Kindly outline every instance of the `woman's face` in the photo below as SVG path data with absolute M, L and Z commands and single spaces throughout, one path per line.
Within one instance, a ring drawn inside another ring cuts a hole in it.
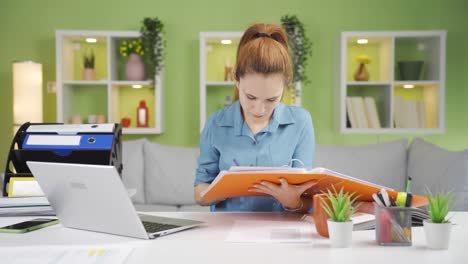
M 239 90 L 239 98 L 244 114 L 244 119 L 257 123 L 261 123 L 265 121 L 269 121 L 275 108 L 281 100 L 284 88 L 284 78 L 282 74 L 269 74 L 267 75 L 254 73 L 250 73 L 240 78 L 239 82 L 236 83 Z

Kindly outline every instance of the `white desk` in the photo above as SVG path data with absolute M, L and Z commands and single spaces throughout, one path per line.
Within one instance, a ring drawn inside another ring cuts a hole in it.
M 461 212 L 454 215 L 451 243 L 449 250 L 444 251 L 430 250 L 425 247 L 425 237 L 422 227 L 413 227 L 413 247 L 388 247 L 378 246 L 375 242 L 375 231 L 363 231 L 353 232 L 353 247 L 343 249 L 331 248 L 328 239 L 323 238 L 314 232 L 312 243 L 234 243 L 225 241 L 235 221 L 246 220 L 297 221 L 301 216 L 275 214 L 271 213 L 156 213 L 162 216 L 190 218 L 207 222 L 204 226 L 148 241 L 85 231 L 64 228 L 59 225 L 25 234 L 0 234 L 0 259 L 3 251 L 11 247 L 54 245 L 119 245 L 128 244 L 136 247 L 126 263 L 270 263 L 359 263 L 381 264 L 388 263 L 394 264 L 415 263 L 465 263 L 468 259 L 468 212 Z M 33 218 L 31 217 L 20 217 L 8 218 L 2 217 L 0 221 L 1 226 Z

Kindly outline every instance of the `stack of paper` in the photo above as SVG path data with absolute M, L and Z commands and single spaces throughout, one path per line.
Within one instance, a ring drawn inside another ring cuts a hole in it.
M 45 197 L 20 197 L 10 198 L 4 197 L 0 199 L 0 216 L 30 216 L 55 215 L 55 213 L 51 207 L 48 201 Z
M 353 221 L 353 229 L 354 231 L 375 229 L 375 215 L 373 214 L 363 213 L 359 212 L 357 213 L 356 213 L 351 216 L 351 220 Z

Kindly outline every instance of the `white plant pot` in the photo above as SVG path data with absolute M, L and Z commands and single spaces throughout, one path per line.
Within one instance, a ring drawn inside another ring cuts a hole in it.
M 451 229 L 452 229 L 452 223 L 433 223 L 431 220 L 427 219 L 423 221 L 425 234 L 426 238 L 427 246 L 432 249 L 448 249 L 449 245 Z
M 336 222 L 330 219 L 327 220 L 327 221 L 329 236 L 331 242 L 331 246 L 333 247 L 340 248 L 350 247 L 352 242 L 352 237 L 353 223 L 352 221 L 342 222 Z

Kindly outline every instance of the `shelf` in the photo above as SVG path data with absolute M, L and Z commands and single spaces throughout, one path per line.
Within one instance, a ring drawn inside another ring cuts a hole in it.
M 436 134 L 445 133 L 444 129 L 426 129 L 422 128 L 418 129 L 406 129 L 392 128 L 370 129 L 357 129 L 345 128 L 342 132 L 342 133 L 347 134 L 423 134 Z
M 125 74 L 125 66 L 128 57 L 123 58 L 119 52 L 120 45 L 123 40 L 138 39 L 141 34 L 137 31 L 91 31 L 69 30 L 58 30 L 56 34 L 57 90 L 57 122 L 71 123 L 74 116 L 81 115 L 84 123 L 89 115 L 98 115 L 105 116 L 106 122 L 121 123 L 122 117 L 129 117 L 133 123 L 129 128 L 125 128 L 126 134 L 160 134 L 164 132 L 164 114 L 163 85 L 162 76 L 157 76 L 154 81 L 145 79 L 140 81 L 134 81 L 124 80 Z M 85 80 L 81 79 L 82 59 L 82 53 L 92 48 L 96 56 L 96 80 Z M 140 100 L 145 100 L 148 109 L 149 123 L 149 128 L 135 128 L 136 112 Z M 91 37 L 96 39 L 96 43 L 87 43 L 86 39 Z M 132 87 L 138 85 L 142 87 Z
M 208 86 L 234 86 L 235 84 L 235 82 L 233 81 L 207 81 L 206 84 Z
M 153 82 L 151 81 L 110 81 L 111 85 L 119 85 L 124 86 L 137 85 L 148 86 L 153 85 Z
M 395 81 L 394 84 L 397 85 L 401 85 L 410 84 L 422 86 L 433 85 L 439 85 L 440 83 L 440 81 L 435 81 L 431 80 L 423 81 L 420 80 L 416 81 L 412 81 L 408 80 L 406 81 Z
M 82 86 L 91 85 L 107 85 L 109 81 L 105 80 L 88 81 L 86 80 L 76 80 L 74 81 L 63 81 L 63 84 L 66 85 L 84 85 Z
M 242 36 L 243 32 L 200 32 L 199 36 L 200 56 L 200 131 L 203 129 L 206 119 L 214 112 L 224 107 L 226 98 L 232 98 L 235 81 L 224 81 L 227 77 L 227 79 L 233 80 L 233 70 L 236 58 L 238 44 Z M 229 40 L 231 44 L 221 44 L 225 40 Z
M 345 83 L 349 86 L 378 86 L 391 85 L 391 83 L 389 82 L 370 81 L 349 81 Z
M 340 72 L 338 89 L 336 118 L 339 132 L 349 134 L 380 134 L 407 133 L 424 134 L 443 133 L 445 129 L 444 113 L 445 81 L 445 49 L 446 31 L 382 31 L 380 32 L 342 32 L 341 37 Z M 370 77 L 368 81 L 354 81 L 354 75 L 359 65 L 357 59 L 358 55 L 365 55 L 372 61 L 365 65 Z

